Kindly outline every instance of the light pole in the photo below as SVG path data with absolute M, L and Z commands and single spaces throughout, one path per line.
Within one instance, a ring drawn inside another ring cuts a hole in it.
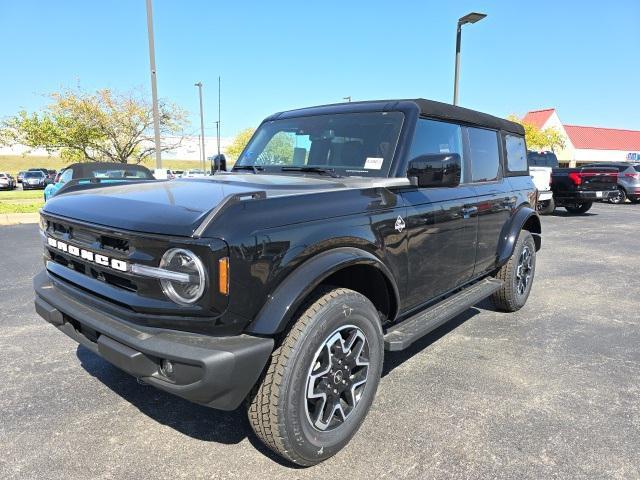
M 204 172 L 206 170 L 205 163 L 205 148 L 204 125 L 203 109 L 202 90 L 202 86 L 203 86 L 202 82 L 198 82 L 193 85 L 198 87 L 199 93 L 200 116 L 201 128 L 201 154 L 202 168 Z
M 343 97 L 343 100 L 345 100 L 350 103 L 352 99 L 352 97 L 351 96 L 350 96 Z
M 214 122 L 216 125 L 217 145 L 217 154 L 220 155 L 220 120 Z
M 156 164 L 156 168 L 161 168 L 162 164 L 161 157 L 160 128 L 159 121 L 159 114 L 157 94 L 156 69 L 155 59 L 154 38 L 153 25 L 152 0 L 146 0 L 146 7 L 149 50 L 152 97 L 155 150 Z
M 458 85 L 459 81 L 460 59 L 461 37 L 462 26 L 468 23 L 475 23 L 481 20 L 487 16 L 486 14 L 473 12 L 462 17 L 458 20 L 457 27 L 456 43 L 455 64 L 454 91 L 453 104 L 458 105 Z

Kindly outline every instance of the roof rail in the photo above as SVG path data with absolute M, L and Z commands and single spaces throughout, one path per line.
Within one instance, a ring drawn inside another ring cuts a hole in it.
M 205 231 L 216 217 L 229 207 L 237 203 L 246 198 L 255 199 L 265 199 L 267 196 L 266 191 L 261 190 L 259 191 L 245 192 L 227 195 L 220 203 L 208 213 L 206 217 L 196 229 L 192 235 L 192 238 L 201 238 Z

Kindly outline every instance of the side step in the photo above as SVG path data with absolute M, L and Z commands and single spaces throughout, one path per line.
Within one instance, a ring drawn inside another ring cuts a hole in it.
M 495 292 L 502 286 L 503 282 L 497 279 L 488 278 L 470 286 L 405 320 L 389 328 L 384 336 L 384 346 L 387 351 L 397 351 L 405 349 L 417 340 L 458 315 Z

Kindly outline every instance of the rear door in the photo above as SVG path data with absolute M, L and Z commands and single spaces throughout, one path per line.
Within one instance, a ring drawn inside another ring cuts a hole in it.
M 471 278 L 475 262 L 477 219 L 465 206 L 473 202 L 475 193 L 472 187 L 465 185 L 451 188 L 414 188 L 401 192 L 408 212 L 405 219 L 408 248 L 408 269 L 410 281 L 407 286 L 406 308 L 410 309 L 431 300 L 463 283 Z M 419 119 L 409 156 L 410 159 L 428 153 L 458 153 L 464 158 L 462 135 L 462 129 L 458 124 L 425 119 Z M 463 179 L 465 174 L 463 161 Z
M 475 193 L 475 197 L 472 202 L 464 207 L 473 207 L 477 216 L 477 243 L 474 276 L 495 268 L 498 256 L 498 246 L 503 228 L 510 218 L 513 209 L 516 203 L 516 198 L 509 183 L 505 181 L 501 165 L 501 152 L 499 132 L 494 130 L 472 127 L 466 127 L 465 132 L 465 141 L 470 174 L 470 181 Z

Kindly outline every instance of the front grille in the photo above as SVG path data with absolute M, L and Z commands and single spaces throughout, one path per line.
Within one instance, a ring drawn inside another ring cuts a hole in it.
M 131 239 L 123 236 L 115 236 L 93 228 L 55 219 L 46 219 L 46 234 L 51 237 L 77 247 L 99 254 L 103 254 L 119 260 L 128 261 L 129 257 L 135 250 L 131 244 Z M 109 268 L 104 268 L 82 259 L 73 256 L 47 245 L 46 252 L 51 261 L 88 276 L 118 288 L 132 292 L 138 292 L 138 285 L 130 273 L 116 271 Z
M 68 240 L 86 247 L 108 250 L 114 250 L 126 254 L 130 252 L 130 243 L 128 239 L 124 238 L 120 238 L 106 234 L 81 226 L 55 220 L 47 220 L 47 231 L 52 233 L 56 236 L 61 236 Z

